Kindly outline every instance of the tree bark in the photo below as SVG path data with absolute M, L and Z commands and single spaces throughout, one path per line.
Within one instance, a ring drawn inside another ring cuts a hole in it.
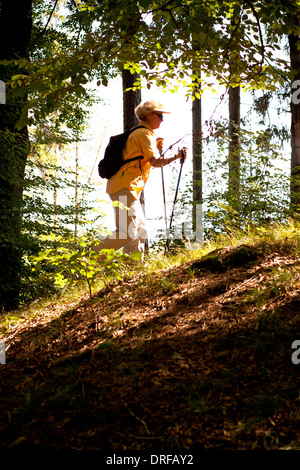
M 20 130 L 16 130 L 16 124 L 19 120 L 27 98 L 26 94 L 15 97 L 11 97 L 10 90 L 6 85 L 6 104 L 0 104 L 0 307 L 8 310 L 17 309 L 19 302 L 22 251 L 20 239 L 22 219 L 21 210 L 24 180 L 26 162 L 29 152 L 29 139 L 26 125 Z M 32 25 L 31 10 L 31 0 L 17 0 L 13 2 L 6 0 L 2 0 L 0 4 L 0 60 L 13 60 L 21 58 L 29 58 L 30 37 Z M 13 63 L 4 65 L 0 63 L 0 80 L 6 83 L 16 74 L 23 72 Z
M 292 214 L 299 213 L 300 205 L 300 101 L 295 94 L 292 94 L 291 105 L 290 103 L 291 109 L 291 184 L 290 188 L 291 192 L 291 210 Z M 291 34 L 289 36 L 290 58 L 291 68 L 296 71 L 293 82 L 298 84 L 299 89 L 300 77 L 300 50 L 298 50 L 297 45 L 299 41 L 299 37 Z M 300 21 L 295 15 L 294 19 L 294 23 L 296 26 L 300 26 Z M 293 90 L 293 83 L 292 85 Z
M 240 87 L 229 87 L 229 200 L 231 207 L 240 213 L 240 131 Z
M 193 212 L 192 216 L 193 228 L 193 232 L 196 237 L 195 242 L 200 242 L 199 237 L 201 237 L 202 231 L 202 207 L 203 199 L 202 176 L 202 120 L 201 99 L 195 98 L 192 104 L 192 129 L 193 143 L 192 141 L 193 149 Z
M 228 184 L 229 204 L 234 211 L 239 215 L 241 211 L 240 200 L 240 134 L 240 86 L 229 86 L 229 158 L 229 173 Z M 241 26 L 241 6 L 238 13 L 231 21 L 232 33 L 231 43 L 229 49 L 229 62 L 231 77 L 233 79 L 238 83 L 240 82 L 238 61 L 237 58 L 237 52 L 239 55 L 240 45 L 240 39 L 244 36 L 244 32 Z
M 203 195 L 203 183 L 202 160 L 202 112 L 201 89 L 201 67 L 197 60 L 193 60 L 193 73 L 196 77 L 193 83 L 194 87 L 193 95 L 194 99 L 192 102 L 192 139 L 193 161 L 193 174 L 192 176 L 193 192 L 192 221 L 193 235 L 196 243 L 198 242 L 202 242 L 203 236 L 203 217 L 202 213 Z M 202 45 L 193 35 L 192 47 L 194 51 L 201 51 Z
M 141 100 L 141 90 L 139 89 L 135 91 L 129 90 L 131 91 L 126 91 L 127 89 L 132 87 L 137 78 L 137 74 L 131 74 L 129 70 L 122 70 L 123 95 L 123 123 L 124 131 L 133 127 L 138 124 L 138 119 L 135 115 L 134 111 L 136 107 L 140 104 Z

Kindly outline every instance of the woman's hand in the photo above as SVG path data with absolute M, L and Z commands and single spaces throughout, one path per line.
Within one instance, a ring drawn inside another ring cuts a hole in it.
M 184 162 L 186 160 L 187 156 L 187 150 L 189 150 L 185 147 L 182 148 L 184 149 L 179 150 L 176 156 L 176 159 L 180 159 L 179 158 Z

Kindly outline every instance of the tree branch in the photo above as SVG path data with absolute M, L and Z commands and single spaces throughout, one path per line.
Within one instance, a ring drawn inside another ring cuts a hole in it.
M 55 0 L 55 2 L 49 17 L 45 26 L 41 33 L 38 35 L 38 39 L 44 35 L 50 22 L 55 10 L 58 3 L 58 0 Z
M 256 20 L 259 32 L 260 39 L 262 52 L 261 53 L 262 57 L 261 64 L 262 65 L 265 59 L 265 48 L 262 33 L 260 22 L 258 15 L 255 9 L 255 8 L 250 0 L 244 0 L 246 4 L 248 4 Z
M 224 58 L 226 58 L 227 57 L 229 52 L 230 46 L 237 31 L 241 23 L 241 17 L 243 13 L 243 9 L 240 13 L 239 17 L 238 22 L 237 22 L 232 34 L 229 41 L 226 52 L 225 51 Z

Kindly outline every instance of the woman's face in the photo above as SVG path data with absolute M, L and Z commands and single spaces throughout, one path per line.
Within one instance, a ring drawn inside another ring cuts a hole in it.
M 146 116 L 145 120 L 152 128 L 153 129 L 158 129 L 160 126 L 163 120 L 163 113 L 161 113 L 158 111 L 150 113 Z

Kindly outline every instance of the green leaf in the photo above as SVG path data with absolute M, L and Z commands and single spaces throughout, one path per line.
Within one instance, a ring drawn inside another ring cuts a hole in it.
M 131 258 L 136 261 L 140 261 L 142 259 L 142 255 L 141 252 L 135 252 L 131 254 L 130 253 L 130 258 Z

